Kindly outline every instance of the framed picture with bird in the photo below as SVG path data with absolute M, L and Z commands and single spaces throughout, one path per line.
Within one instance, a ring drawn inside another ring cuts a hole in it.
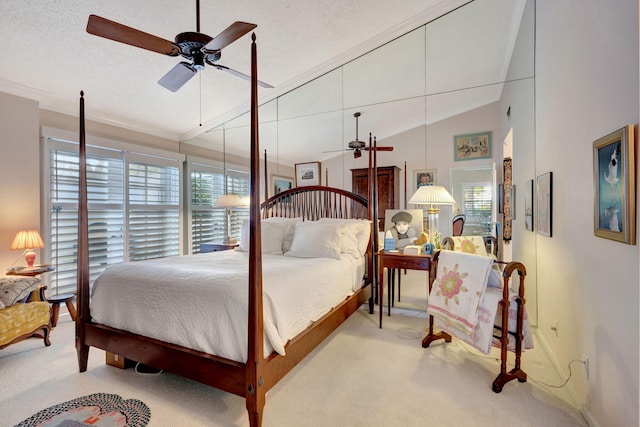
M 636 225 L 636 197 L 635 186 L 636 178 L 634 125 L 628 125 L 596 140 L 593 144 L 594 178 L 594 235 L 628 244 L 635 245 Z

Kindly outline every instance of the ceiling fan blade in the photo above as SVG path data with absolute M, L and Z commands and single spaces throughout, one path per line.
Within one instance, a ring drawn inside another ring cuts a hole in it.
M 173 92 L 175 92 L 183 86 L 190 79 L 197 74 L 197 70 L 187 62 L 180 62 L 175 66 L 157 82 L 158 84 Z
M 245 74 L 225 66 L 214 63 L 207 62 L 211 65 L 219 70 L 228 72 L 236 76 L 246 80 L 249 81 L 251 80 L 251 77 Z M 257 81 L 258 85 L 265 88 L 275 88 L 271 85 L 263 82 L 259 80 Z
M 203 47 L 204 51 L 217 51 L 222 49 L 257 27 L 257 25 L 238 21 L 236 21 L 228 27 Z
M 378 146 L 374 148 L 371 148 L 371 150 L 380 151 L 393 151 L 394 149 L 394 147 L 386 146 Z M 364 147 L 363 150 L 369 151 L 370 148 L 368 147 Z
M 324 151 L 321 153 L 328 153 L 339 152 L 352 151 L 352 149 L 342 149 L 338 150 L 334 150 Z
M 177 56 L 179 53 L 179 48 L 172 42 L 107 19 L 96 15 L 90 15 L 87 24 L 86 31 L 91 34 L 140 48 L 170 56 Z

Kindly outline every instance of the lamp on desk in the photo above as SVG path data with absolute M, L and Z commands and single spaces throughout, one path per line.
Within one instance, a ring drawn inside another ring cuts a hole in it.
M 429 229 L 429 243 L 435 244 L 435 236 L 438 231 L 438 220 L 439 210 L 438 205 L 451 205 L 456 203 L 454 198 L 450 194 L 444 187 L 440 186 L 429 185 L 420 187 L 417 190 L 410 199 L 408 203 L 413 204 L 424 204 L 429 205 L 428 211 Z
M 246 207 L 247 203 L 242 198 L 237 195 L 233 194 L 223 194 L 215 201 L 214 207 L 219 208 L 223 208 L 226 210 L 227 220 L 227 226 L 225 238 L 223 243 L 235 243 L 237 240 L 230 238 L 231 220 L 231 216 L 233 208 L 242 207 Z
M 36 257 L 36 255 L 33 249 L 40 248 L 44 248 L 44 243 L 37 230 L 24 230 L 17 233 L 10 248 L 12 250 L 18 250 L 22 249 L 25 250 L 25 259 L 29 268 L 33 268 Z

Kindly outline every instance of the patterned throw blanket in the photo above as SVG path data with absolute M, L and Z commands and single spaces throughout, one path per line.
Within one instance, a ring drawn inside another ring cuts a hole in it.
M 500 325 L 501 317 L 498 303 L 502 298 L 502 289 L 494 286 L 487 287 L 488 278 L 492 275 L 492 258 L 455 251 L 442 251 L 439 257 L 437 273 L 429 298 L 428 309 L 430 314 L 434 316 L 436 327 L 488 354 L 493 346 L 499 347 L 499 341 L 494 338 L 494 325 Z M 533 340 L 526 310 L 525 309 L 523 327 L 523 348 L 533 348 Z M 509 312 L 509 331 L 515 333 L 517 305 L 514 301 L 516 294 L 511 294 Z M 509 335 L 509 350 L 514 351 L 515 346 L 513 337 Z
M 461 252 L 449 251 L 441 251 L 437 267 L 437 272 L 428 301 L 428 309 L 430 313 L 448 326 L 470 335 L 478 323 L 480 302 L 483 298 L 493 260 L 488 257 Z

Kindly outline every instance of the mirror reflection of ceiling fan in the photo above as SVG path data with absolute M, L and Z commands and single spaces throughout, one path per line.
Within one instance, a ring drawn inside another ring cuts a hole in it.
M 348 149 L 340 150 L 329 151 L 325 151 L 325 153 L 331 152 L 344 151 L 354 151 L 354 158 L 358 158 L 362 156 L 362 150 L 367 151 L 370 149 L 365 142 L 358 139 L 358 120 L 361 115 L 361 112 L 357 112 L 353 114 L 356 119 L 356 139 L 348 143 Z M 393 151 L 394 147 L 384 146 L 378 146 L 370 148 L 373 150 L 378 151 Z
M 182 56 L 190 62 L 182 61 L 177 64 L 165 75 L 157 83 L 174 93 L 179 89 L 199 71 L 204 69 L 206 64 L 244 79 L 250 81 L 250 76 L 217 63 L 220 58 L 222 49 L 254 29 L 258 25 L 236 21 L 214 38 L 200 32 L 200 15 L 199 0 L 196 0 L 197 28 L 196 32 L 184 32 L 177 35 L 174 42 L 155 36 L 96 15 L 89 15 L 86 31 L 91 34 L 169 56 Z M 274 87 L 258 80 L 259 85 L 266 88 Z

